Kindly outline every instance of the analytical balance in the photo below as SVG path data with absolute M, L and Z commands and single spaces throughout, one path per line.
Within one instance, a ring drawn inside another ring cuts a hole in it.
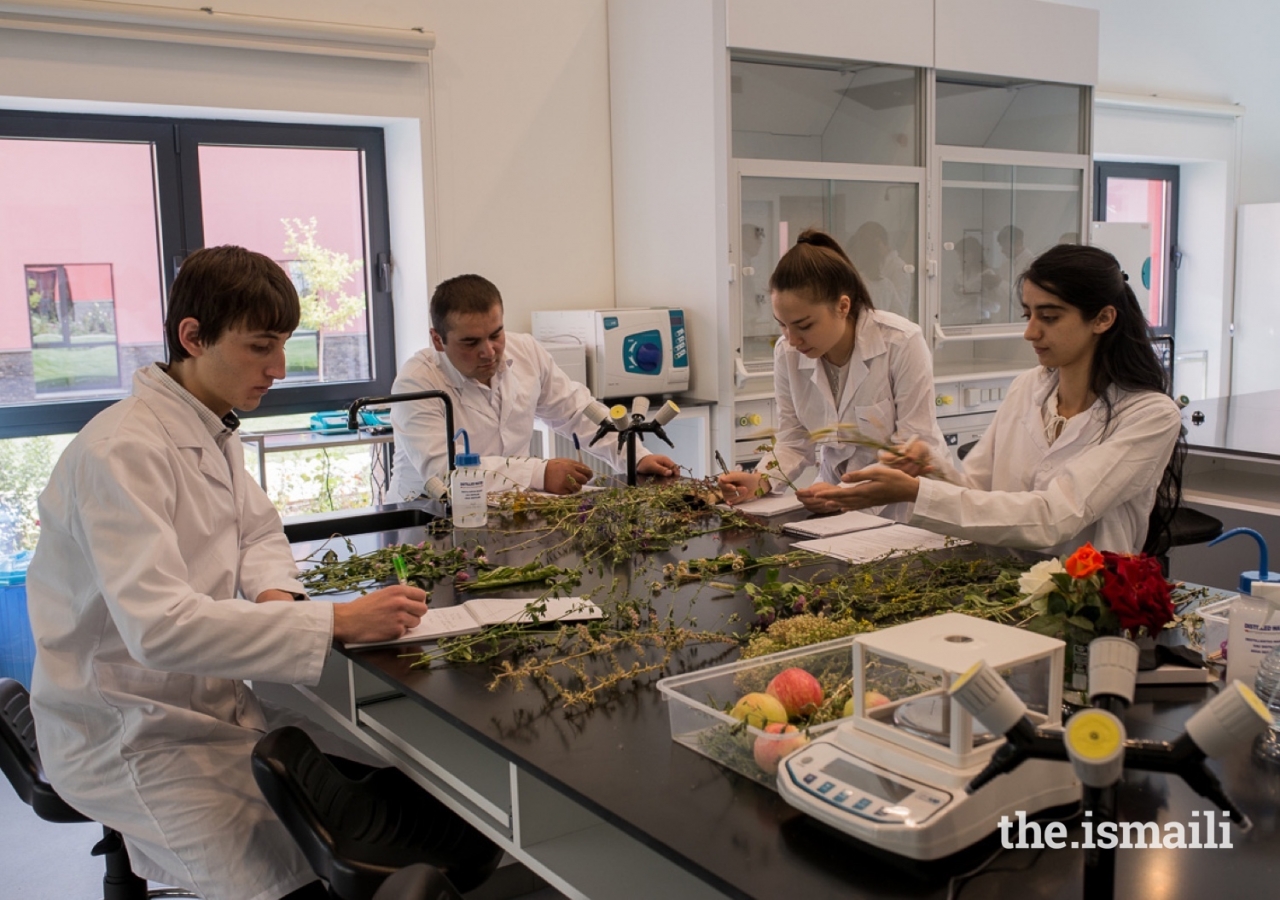
M 997 830 L 1001 816 L 1031 815 L 1044 809 L 1080 802 L 1081 788 L 1067 762 L 1033 759 L 968 795 L 964 787 L 983 770 L 1005 739 L 988 731 L 948 695 L 948 689 L 979 661 L 985 660 L 1026 704 L 1032 720 L 1042 728 L 1060 727 L 1064 644 L 1060 640 L 961 614 L 945 614 L 858 636 L 853 644 L 854 712 L 850 720 L 786 757 L 778 768 L 777 787 L 787 803 L 840 830 L 886 850 L 920 860 L 938 859 L 960 850 Z

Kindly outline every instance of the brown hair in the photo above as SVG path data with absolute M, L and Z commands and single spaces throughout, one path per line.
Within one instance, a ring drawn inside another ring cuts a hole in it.
M 797 242 L 779 261 L 768 283 L 772 291 L 788 291 L 806 294 L 811 301 L 835 305 L 843 294 L 849 296 L 852 302 L 851 313 L 855 320 L 862 310 L 873 310 L 873 304 L 863 280 L 843 249 L 831 236 L 815 229 L 807 229 L 797 238 Z
M 165 324 L 165 336 L 171 362 L 190 357 L 179 338 L 179 325 L 185 318 L 194 318 L 199 324 L 197 339 L 201 345 L 212 346 L 230 329 L 292 333 L 300 320 L 300 307 L 297 292 L 290 278 L 278 264 L 266 256 L 237 246 L 227 245 L 196 250 L 183 261 L 171 289 Z
M 481 276 L 473 274 L 464 274 L 443 281 L 435 288 L 430 301 L 429 310 L 432 326 L 440 335 L 442 342 L 447 342 L 447 318 L 450 313 L 467 314 L 488 313 L 495 305 L 502 307 L 503 303 L 500 293 L 494 284 Z

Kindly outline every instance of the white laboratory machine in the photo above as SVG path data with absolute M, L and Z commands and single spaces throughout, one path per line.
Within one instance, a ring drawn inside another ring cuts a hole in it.
M 1081 801 L 1081 787 L 1067 762 L 1032 759 L 967 795 L 965 788 L 987 765 L 1005 738 L 989 732 L 948 695 L 949 688 L 977 662 L 985 660 L 1025 703 L 1033 721 L 1042 728 L 1060 727 L 1064 644 L 1060 640 L 953 612 L 858 636 L 853 644 L 854 712 L 851 719 L 783 759 L 776 779 L 781 796 L 791 805 L 840 830 L 879 848 L 915 859 L 934 860 L 958 851 L 996 831 L 1001 816 L 1036 812 Z
M 584 346 L 587 365 L 587 387 L 599 399 L 630 398 L 636 395 L 662 395 L 682 392 L 689 387 L 690 363 L 684 311 L 680 308 L 622 308 L 595 310 L 535 311 L 532 315 L 532 334 L 540 343 L 578 341 Z

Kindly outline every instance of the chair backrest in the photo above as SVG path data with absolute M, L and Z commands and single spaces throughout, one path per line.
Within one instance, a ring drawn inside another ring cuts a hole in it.
M 84 822 L 90 821 L 63 801 L 46 779 L 39 756 L 29 694 L 22 684 L 11 678 L 0 678 L 0 767 L 22 800 L 33 808 L 40 818 L 54 822 Z

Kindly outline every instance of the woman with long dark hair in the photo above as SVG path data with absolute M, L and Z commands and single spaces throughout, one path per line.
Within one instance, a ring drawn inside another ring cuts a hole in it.
M 1063 552 L 1089 541 L 1098 549 L 1127 553 L 1167 550 L 1167 528 L 1180 499 L 1181 462 L 1185 451 L 1178 407 L 1168 395 L 1165 373 L 1152 349 L 1150 329 L 1115 257 L 1100 248 L 1061 244 L 1040 255 L 1021 277 L 1022 308 L 1027 324 L 1024 336 L 1033 346 L 1041 364 L 1016 378 L 988 430 L 969 454 L 955 483 L 919 477 L 935 459 L 949 472 L 944 460 L 923 446 L 907 447 L 906 458 L 844 474 L 851 486 L 810 488 L 809 506 L 830 510 L 860 508 L 893 502 L 914 501 L 910 524 L 988 544 Z
M 818 480 L 834 488 L 842 474 L 874 463 L 877 450 L 867 443 L 897 443 L 918 438 L 930 453 L 946 454 L 945 443 L 934 416 L 931 356 L 918 326 L 897 314 L 875 309 L 863 279 L 839 244 L 826 233 L 811 229 L 801 233 L 795 245 L 780 259 L 770 279 L 772 311 L 783 332 L 775 347 L 774 370 L 778 424 L 773 448 L 753 473 L 733 472 L 719 478 L 727 502 L 734 504 L 789 484 L 809 465 L 819 466 Z M 886 516 L 905 519 L 905 507 L 880 510 Z

